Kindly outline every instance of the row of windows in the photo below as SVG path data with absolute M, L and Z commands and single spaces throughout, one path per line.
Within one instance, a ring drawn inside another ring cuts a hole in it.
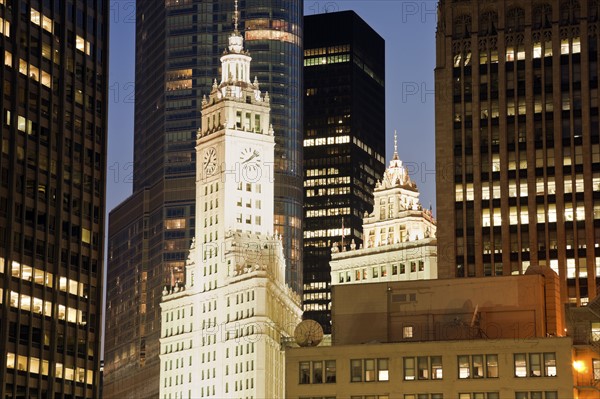
M 55 363 L 55 371 L 50 375 L 49 364 L 48 360 L 42 360 L 36 357 L 28 357 L 11 353 L 7 353 L 6 362 L 6 367 L 9 369 L 15 369 L 19 371 L 27 372 L 47 376 L 51 375 L 57 378 L 89 384 L 93 384 L 93 370 L 86 370 L 80 367 L 72 368 L 68 367 L 64 367 L 62 363 Z
M 535 42 L 531 51 L 532 57 L 528 58 L 538 59 L 548 57 L 552 57 L 553 53 L 552 48 L 552 42 L 545 42 L 543 46 L 541 42 Z M 581 53 L 581 47 L 580 38 L 574 37 L 570 43 L 568 39 L 561 40 L 560 51 L 560 55 L 577 54 Z M 523 45 L 515 47 L 510 45 L 506 47 L 505 58 L 505 62 L 512 62 L 518 60 L 527 60 L 526 51 Z M 481 65 L 489 63 L 499 63 L 498 50 L 492 48 L 489 52 L 485 51 L 480 52 L 479 57 L 479 62 Z M 454 56 L 454 67 L 467 66 L 471 65 L 472 61 L 472 53 L 468 51 L 465 53 L 459 53 Z
M 345 207 L 343 208 L 332 208 L 326 209 L 308 210 L 304 213 L 306 218 L 319 217 L 333 216 L 350 215 L 351 211 L 350 207 Z
M 350 54 L 342 54 L 340 55 L 327 56 L 312 58 L 308 58 L 304 60 L 304 66 L 306 67 L 322 65 L 331 64 L 350 62 Z
M 518 211 L 517 207 L 510 207 L 508 211 L 508 225 L 529 224 L 529 209 L 523 205 Z M 502 221 L 501 208 L 496 208 L 492 209 L 482 209 L 482 227 L 497 226 L 502 226 Z M 540 223 L 557 223 L 557 213 L 555 204 L 549 204 L 547 211 L 543 205 L 537 205 L 537 222 Z M 564 221 L 581 221 L 585 220 L 585 207 L 582 205 L 575 208 L 569 203 L 565 203 L 564 208 Z M 594 206 L 594 219 L 600 219 L 600 205 Z
M 309 197 L 327 196 L 344 195 L 350 194 L 351 188 L 348 186 L 344 187 L 325 188 L 315 189 L 310 189 L 306 190 L 306 196 Z
M 558 393 L 555 391 L 535 391 L 531 392 L 515 392 L 515 399 L 558 399 Z M 458 393 L 458 399 L 500 399 L 499 392 L 477 392 L 473 393 Z M 419 393 L 415 394 L 404 394 L 402 399 L 443 399 L 443 394 L 439 393 Z M 350 399 L 389 399 L 389 395 L 365 395 L 363 396 L 351 396 Z M 300 399 L 336 399 L 336 397 L 300 397 Z
M 312 139 L 305 139 L 303 143 L 304 147 L 320 146 L 324 145 L 343 144 L 350 143 L 350 136 L 346 135 L 342 136 L 327 137 Z
M 307 169 L 305 172 L 305 177 L 325 176 L 330 175 L 335 175 L 339 174 L 339 169 L 337 168 L 323 168 L 319 169 Z
M 347 236 L 351 234 L 351 228 L 346 228 L 342 229 L 338 228 L 336 229 L 319 230 L 313 231 L 304 231 L 304 238 L 326 237 Z
M 355 269 L 354 272 L 355 277 L 354 281 L 365 280 L 371 278 L 387 277 L 389 269 L 386 265 L 379 266 L 373 267 L 372 266 L 370 276 L 368 272 L 369 268 Z M 425 264 L 423 260 L 410 262 L 410 273 L 425 271 Z M 405 263 L 391 265 L 391 275 L 406 274 L 407 270 Z M 338 283 L 350 282 L 352 273 L 353 272 L 347 271 L 338 273 Z
M 584 178 L 582 174 L 577 174 L 574 180 L 566 177 L 563 182 L 563 189 L 565 194 L 572 193 L 583 193 L 585 188 L 584 183 Z M 463 186 L 463 184 L 457 184 L 455 188 L 456 192 L 455 198 L 457 202 L 470 201 L 474 201 L 474 188 L 473 183 L 468 183 Z M 512 178 L 508 183 L 508 198 L 528 197 L 528 184 L 526 181 L 519 184 Z M 556 195 L 556 182 L 551 176 L 546 179 L 540 179 L 536 182 L 535 191 L 537 195 L 544 195 L 545 192 L 551 195 Z M 494 181 L 489 184 L 483 183 L 482 194 L 482 200 L 497 199 L 501 199 L 501 189 L 499 181 Z M 593 173 L 592 188 L 595 190 L 600 190 L 600 173 Z
M 555 377 L 557 372 L 556 363 L 556 353 L 519 353 L 514 355 L 514 369 L 516 377 Z
M 514 376 L 519 378 L 528 377 L 555 377 L 557 372 L 556 361 L 556 355 L 553 351 L 544 353 L 520 353 L 514 354 Z M 458 379 L 499 378 L 499 363 L 497 354 L 487 354 L 485 355 L 457 355 Z M 403 357 L 404 381 L 418 380 L 439 380 L 443 378 L 442 356 Z M 379 359 L 356 359 L 350 360 L 350 382 L 358 382 L 389 381 L 389 362 L 387 358 Z M 327 361 L 300 362 L 300 384 L 331 383 L 336 383 L 335 367 L 335 360 Z M 411 333 L 407 334 L 405 329 L 404 336 L 410 335 L 412 338 L 412 327 L 408 327 Z
M 336 177 L 323 178 L 313 179 L 306 179 L 304 182 L 304 187 L 326 186 L 344 184 L 350 184 L 351 180 L 350 176 L 338 176 Z
M 336 382 L 336 360 L 328 360 L 326 361 L 300 362 L 299 369 L 300 374 L 299 379 L 299 384 L 311 384 L 332 383 Z
M 313 56 L 324 55 L 329 54 L 333 54 L 346 53 L 350 51 L 350 44 L 342 45 L 310 49 L 304 49 L 304 57 Z
M 45 301 L 39 298 L 11 291 L 9 293 L 10 306 L 22 310 L 49 317 L 53 317 L 53 302 L 49 301 Z M 80 310 L 62 305 L 59 304 L 55 310 L 55 317 L 59 320 L 65 321 L 83 326 L 87 325 L 87 313 Z M 0 289 L 0 297 L 2 294 L 2 289 Z
M 37 284 L 43 285 L 52 289 L 54 285 L 54 275 L 50 273 L 12 260 L 11 265 L 11 276 L 27 281 L 31 281 Z M 65 277 L 58 277 L 58 287 L 60 291 L 67 292 L 71 294 L 85 298 L 87 298 L 89 293 L 89 286 L 72 279 L 68 279 Z M 0 273 L 4 273 L 5 265 L 5 259 L 0 257 Z

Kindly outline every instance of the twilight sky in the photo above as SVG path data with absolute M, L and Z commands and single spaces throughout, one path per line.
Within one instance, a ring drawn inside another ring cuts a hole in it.
M 421 191 L 421 202 L 425 208 L 431 203 L 435 207 L 435 187 L 434 98 L 433 94 L 434 86 L 436 9 L 437 0 L 418 1 L 398 0 L 339 0 L 335 1 L 305 0 L 304 5 L 306 15 L 341 10 L 354 10 L 386 40 L 386 160 L 390 159 L 393 152 L 393 141 L 394 129 L 398 129 L 398 152 Z M 109 143 L 107 185 L 107 211 L 111 210 L 131 193 L 132 183 L 134 84 L 135 0 L 111 0 L 110 50 L 109 123 L 108 139 Z

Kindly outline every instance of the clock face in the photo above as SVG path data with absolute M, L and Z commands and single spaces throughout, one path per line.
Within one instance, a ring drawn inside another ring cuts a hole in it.
M 259 151 L 250 147 L 246 147 L 248 148 L 243 149 L 240 155 L 240 160 L 242 167 L 246 167 L 250 170 L 255 170 L 258 166 L 261 160 L 260 153 Z
M 215 148 L 212 147 L 205 150 L 203 160 L 203 169 L 206 176 L 211 176 L 216 172 L 217 166 L 217 153 Z

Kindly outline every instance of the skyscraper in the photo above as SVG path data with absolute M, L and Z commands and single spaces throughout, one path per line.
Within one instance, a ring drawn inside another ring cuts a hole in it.
M 105 1 L 38 1 L 6 0 L 0 2 L 0 40 L 2 44 L 2 134 L 0 164 L 0 393 L 3 398 L 62 397 L 95 398 L 99 393 L 100 342 L 102 303 L 104 214 L 105 209 L 108 42 L 109 4 Z
M 186 266 L 186 285 L 173 281 L 164 288 L 161 305 L 160 397 L 174 396 L 226 398 L 231 397 L 284 398 L 284 353 L 281 348 L 282 339 L 290 338 L 301 319 L 300 297 L 285 284 L 285 265 L 280 236 L 273 233 L 274 188 L 273 171 L 275 148 L 274 133 L 270 125 L 270 96 L 260 91 L 257 80 L 251 80 L 251 58 L 245 50 L 235 21 L 236 28 L 229 38 L 229 45 L 221 58 L 222 68 L 220 83 L 215 82 L 209 96 L 202 100 L 202 127 L 197 143 L 196 214 L 204 229 L 198 230 Z
M 305 318 L 317 320 L 328 334 L 331 328 L 330 267 L 332 245 L 337 242 L 349 246 L 353 240 L 356 245 L 362 244 L 362 220 L 364 213 L 373 211 L 373 190 L 376 182 L 382 178 L 385 167 L 385 57 L 384 40 L 353 11 L 305 16 L 304 67 L 305 90 L 304 117 L 304 213 L 305 217 L 304 236 L 304 293 L 303 299 Z
M 600 202 L 600 128 L 598 108 L 598 25 L 600 1 L 520 1 L 509 3 L 498 1 L 440 1 L 437 38 L 436 99 L 437 212 L 438 216 L 439 276 L 443 278 L 523 274 L 529 265 L 549 266 L 560 275 L 562 301 L 574 305 L 584 305 L 597 295 L 597 285 L 600 274 Z
M 210 93 L 214 77 L 219 75 L 219 59 L 232 29 L 234 1 L 170 0 L 163 2 L 145 0 L 136 2 L 136 100 L 134 146 L 133 194 L 110 213 L 109 238 L 105 383 L 105 394 L 109 397 L 158 395 L 160 316 L 159 303 L 163 286 L 171 281 L 171 274 L 179 283 L 184 281 L 184 265 L 195 229 L 195 137 L 201 125 L 200 112 L 202 95 Z M 274 1 L 249 0 L 240 3 L 240 27 L 245 30 L 246 46 L 253 56 L 253 72 L 258 78 L 262 90 L 270 93 L 273 125 L 276 132 L 275 177 L 275 226 L 283 238 L 287 261 L 286 280 L 297 288 L 301 280 L 301 222 L 302 202 L 300 160 L 301 156 L 301 67 L 302 3 L 294 0 Z

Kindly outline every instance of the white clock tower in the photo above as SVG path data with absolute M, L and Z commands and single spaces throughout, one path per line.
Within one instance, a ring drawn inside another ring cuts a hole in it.
M 237 4 L 236 0 L 235 30 L 229 39 L 229 45 L 221 58 L 222 67 L 221 82 L 215 81 L 210 95 L 202 99 L 202 128 L 198 135 L 196 150 L 196 233 L 186 265 L 186 285 L 178 285 L 174 282 L 164 290 L 161 305 L 161 398 L 261 398 L 284 398 L 284 353 L 281 349 L 281 341 L 292 336 L 295 327 L 301 320 L 300 298 L 285 283 L 285 265 L 280 236 L 273 230 L 274 198 L 274 136 L 270 121 L 270 103 L 268 93 L 262 94 L 256 78 L 250 80 L 250 56 L 243 46 L 243 38 L 237 29 Z

